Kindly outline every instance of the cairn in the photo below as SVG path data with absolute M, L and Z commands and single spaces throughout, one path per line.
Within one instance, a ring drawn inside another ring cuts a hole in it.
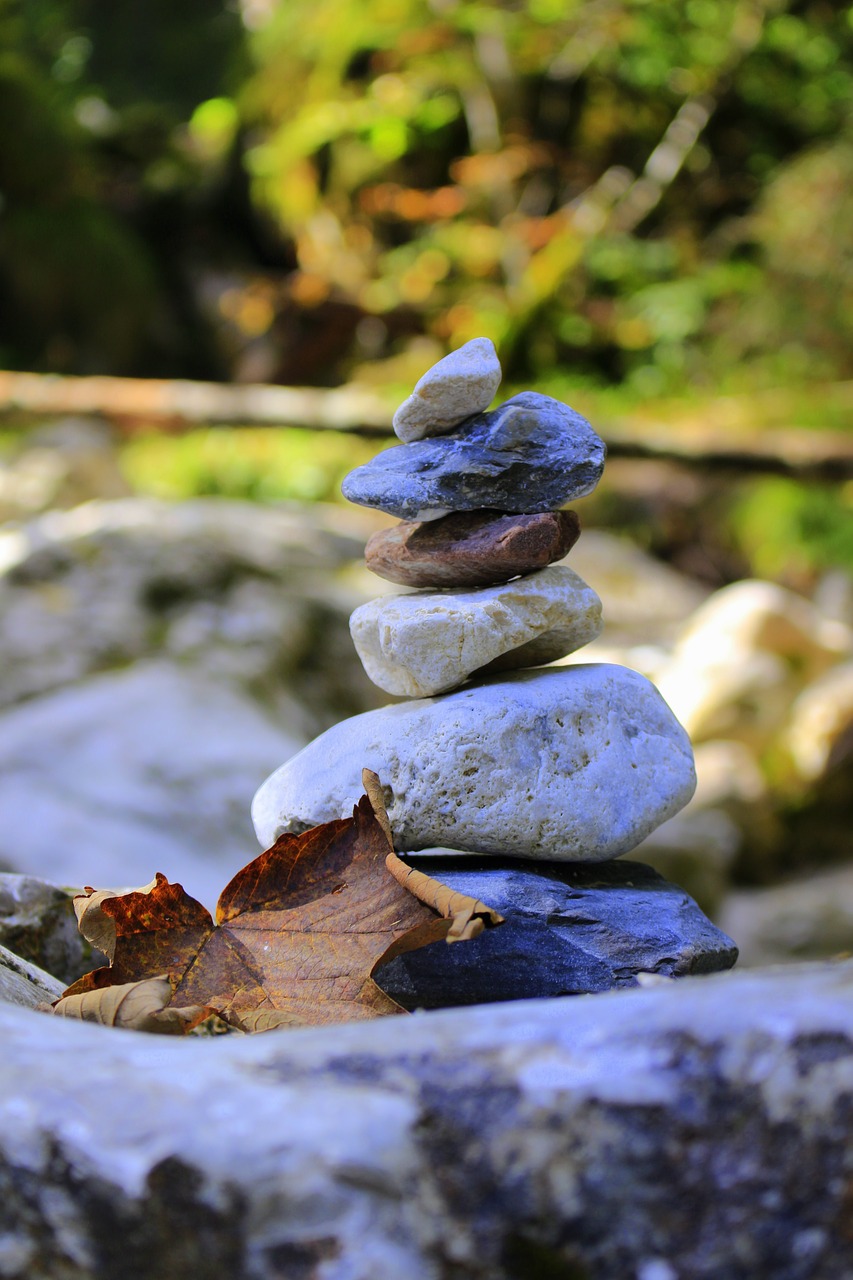
M 605 445 L 582 415 L 549 396 L 527 391 L 488 411 L 502 375 L 493 344 L 480 337 L 430 368 L 393 417 L 400 444 L 348 474 L 342 488 L 348 500 L 398 516 L 401 523 L 373 535 L 366 547 L 366 564 L 376 575 L 414 590 L 379 597 L 354 610 L 351 635 L 366 672 L 378 687 L 410 700 L 347 719 L 324 733 L 270 777 L 255 797 L 252 816 L 261 842 L 348 814 L 361 793 L 361 768 L 377 771 L 385 787 L 388 813 L 398 851 L 478 855 L 477 895 L 506 914 L 506 893 L 524 896 L 514 860 L 524 860 L 577 898 L 579 889 L 554 864 L 574 864 L 587 887 L 636 889 L 629 867 L 648 890 L 654 881 L 690 901 L 648 868 L 625 862 L 615 874 L 590 876 L 590 864 L 608 862 L 631 849 L 688 802 L 696 785 L 690 740 L 654 686 L 638 672 L 611 663 L 543 667 L 588 645 L 602 630 L 601 603 L 594 590 L 562 561 L 581 534 L 578 517 L 564 505 L 592 493 L 604 469 Z M 732 945 L 691 903 L 690 956 L 680 969 L 725 967 L 735 959 Z

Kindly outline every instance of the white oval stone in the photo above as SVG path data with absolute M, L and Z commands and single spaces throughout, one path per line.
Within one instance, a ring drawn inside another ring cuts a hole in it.
M 488 408 L 501 381 L 501 369 L 493 343 L 487 337 L 472 340 L 439 361 L 426 372 L 417 383 L 412 394 L 400 405 L 393 417 L 393 427 L 399 439 L 407 443 L 426 437 L 444 434 L 467 418 Z
M 253 819 L 259 840 L 267 847 L 283 832 L 295 832 L 349 814 L 362 793 L 361 772 L 365 766 L 377 772 L 385 789 L 396 849 L 413 850 L 433 846 L 527 858 L 566 861 L 602 861 L 627 852 L 688 802 L 696 786 L 689 738 L 653 685 L 636 671 L 613 665 L 593 664 L 518 673 L 439 697 L 384 707 L 343 721 L 320 736 L 273 774 L 254 796 Z
M 484 588 L 457 588 L 384 596 L 362 605 L 351 615 L 350 628 L 355 647 L 371 681 L 389 693 L 423 698 L 458 687 L 473 673 L 483 669 L 502 670 L 541 665 L 570 654 L 596 638 L 602 629 L 601 602 L 596 593 L 567 566 L 552 566 L 506 583 Z

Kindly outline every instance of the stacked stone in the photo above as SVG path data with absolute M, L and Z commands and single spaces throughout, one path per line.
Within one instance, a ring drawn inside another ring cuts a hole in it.
M 502 375 L 493 345 L 483 337 L 467 344 L 429 369 L 393 418 L 401 443 L 348 474 L 342 487 L 346 498 L 400 517 L 401 523 L 372 537 L 366 548 L 367 566 L 382 578 L 417 590 L 381 597 L 358 608 L 351 617 L 352 638 L 367 673 L 380 688 L 412 700 L 354 717 L 327 731 L 270 777 L 255 797 L 252 815 L 262 843 L 347 814 L 359 796 L 362 766 L 376 770 L 385 786 L 388 811 L 397 850 L 488 855 L 472 883 L 469 869 L 449 866 L 439 873 L 448 883 L 487 901 L 512 919 L 514 903 L 530 924 L 530 895 L 541 904 L 543 888 L 573 900 L 613 889 L 623 915 L 639 873 L 646 892 L 654 872 L 639 868 L 590 880 L 588 866 L 577 883 L 551 865 L 519 877 L 517 859 L 563 864 L 605 862 L 629 850 L 688 801 L 696 785 L 690 741 L 653 685 L 635 671 L 605 663 L 538 669 L 589 644 L 601 631 L 601 603 L 595 592 L 561 560 L 580 536 L 578 517 L 562 506 L 593 491 L 604 469 L 605 445 L 582 416 L 549 396 L 525 391 L 488 412 Z M 680 891 L 657 878 L 660 887 L 690 904 L 680 930 L 666 932 L 651 949 L 667 973 L 728 966 L 735 959 L 732 945 Z M 630 943 L 598 940 L 608 978 L 578 977 L 577 957 L 560 959 L 539 937 L 536 954 L 575 967 L 575 978 L 526 972 L 524 994 L 601 988 L 649 963 L 648 947 L 638 960 L 636 918 Z M 457 961 L 420 960 L 413 952 L 387 989 L 400 1001 L 429 1004 Z M 519 973 L 518 933 L 503 927 L 503 941 L 482 943 Z M 454 1003 L 486 998 L 481 982 L 470 988 L 452 984 Z
M 356 610 L 351 619 L 351 636 L 368 676 L 382 689 L 401 696 L 424 697 L 455 689 L 474 673 L 538 666 L 568 655 L 596 637 L 601 629 L 601 601 L 568 566 L 548 567 L 565 556 L 580 534 L 576 513 L 559 509 L 563 502 L 592 491 L 604 466 L 604 446 L 587 422 L 558 402 L 530 392 L 514 397 L 493 413 L 486 413 L 502 377 L 493 343 L 482 337 L 434 365 L 394 415 L 394 429 L 405 446 L 355 471 L 344 481 L 344 493 L 350 500 L 411 518 L 371 538 L 366 548 L 366 566 L 387 580 L 422 589 L 415 594 L 382 597 Z

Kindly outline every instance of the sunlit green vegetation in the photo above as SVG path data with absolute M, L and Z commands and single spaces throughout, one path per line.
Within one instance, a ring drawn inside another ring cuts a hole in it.
M 179 438 L 154 434 L 141 436 L 125 445 L 122 451 L 122 467 L 134 489 L 158 497 L 180 500 L 198 495 L 212 495 L 263 502 L 290 500 L 313 501 L 339 501 L 341 480 L 352 467 L 369 460 L 382 445 L 333 432 L 292 429 L 243 429 L 235 430 L 213 429 L 193 431 Z
M 677 429 L 848 428 L 853 395 L 853 9 L 827 0 L 610 0 L 155 0 L 60 0 L 0 0 L 0 362 L 12 368 L 325 385 L 360 379 L 400 399 L 430 363 L 469 337 L 487 333 L 499 346 L 509 391 L 532 385 L 573 402 L 596 423 L 627 421 Z M 342 474 L 378 446 L 352 437 L 284 431 L 195 432 L 183 439 L 142 437 L 125 447 L 125 465 L 140 490 L 171 495 L 219 493 L 261 500 L 334 498 Z M 735 485 L 721 516 L 733 552 L 755 571 L 802 577 L 851 558 L 848 492 L 773 481 Z
M 0 9 L 0 177 L 3 198 L 1 354 L 11 366 L 336 384 L 353 375 L 396 380 L 395 362 L 414 349 L 404 373 L 477 333 L 494 337 L 513 381 L 565 376 L 600 388 L 616 384 L 638 399 L 828 381 L 853 377 L 850 332 L 853 323 L 853 23 L 849 6 L 818 0 L 678 0 L 665 4 L 561 0 L 212 0 L 95 5 L 91 0 L 5 0 Z

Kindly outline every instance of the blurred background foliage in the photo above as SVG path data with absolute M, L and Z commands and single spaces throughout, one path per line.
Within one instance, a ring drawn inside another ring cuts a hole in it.
M 508 390 L 531 385 L 574 402 L 594 418 L 644 414 L 680 425 L 714 416 L 723 397 L 736 426 L 843 426 L 849 419 L 853 365 L 853 9 L 830 0 L 514 0 L 146 0 L 0 0 L 0 362 L 13 369 L 333 385 L 356 378 L 386 389 L 392 404 L 437 357 L 475 335 L 488 334 L 498 345 Z M 199 433 L 186 441 L 136 441 L 128 458 L 137 483 L 159 492 L 226 492 L 264 499 L 329 496 L 360 446 L 349 439 Z M 704 575 L 717 582 L 750 570 L 803 581 L 831 562 L 853 563 L 849 491 L 773 480 L 726 486 L 709 507 L 729 540 Z M 669 534 L 657 531 L 652 549 L 667 554 Z

